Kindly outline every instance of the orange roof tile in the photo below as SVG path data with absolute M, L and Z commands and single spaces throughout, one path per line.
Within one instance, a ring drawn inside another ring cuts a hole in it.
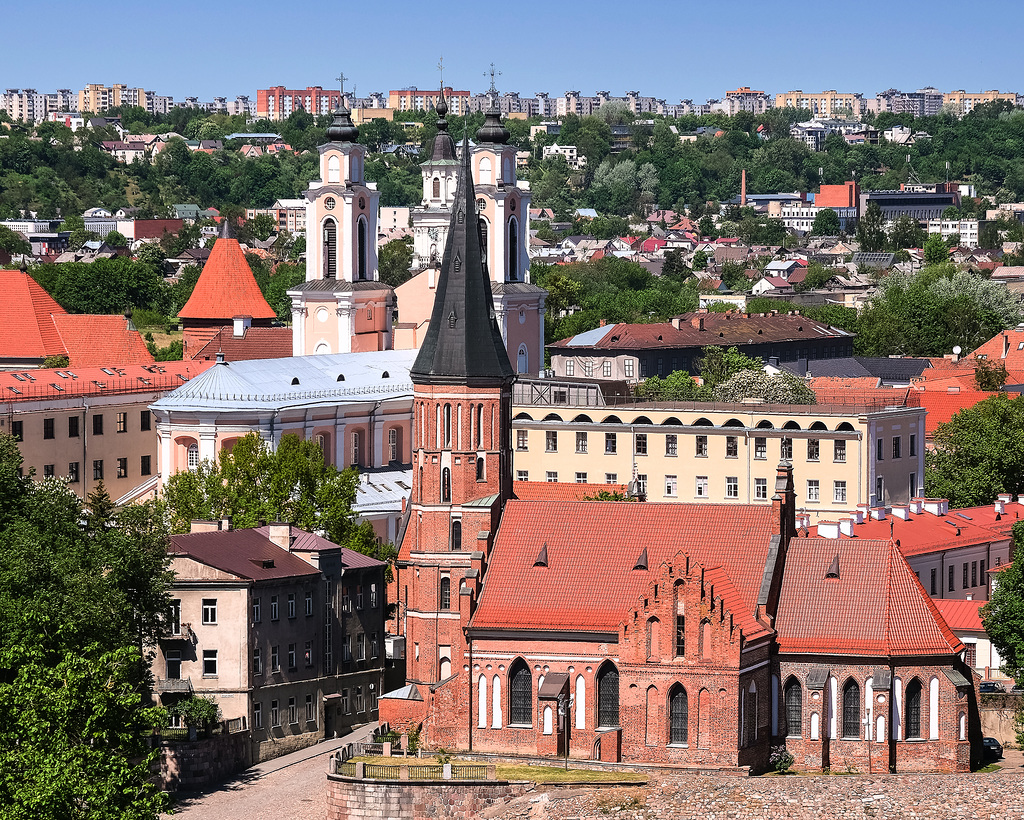
M 826 391 L 850 389 L 871 390 L 880 387 L 881 381 L 880 377 L 867 376 L 863 377 L 816 377 L 811 379 L 809 385 L 816 393 L 820 390 Z
M 273 319 L 276 314 L 261 293 L 238 241 L 230 238 L 220 238 L 216 242 L 189 300 L 179 312 L 179 319 L 220 319 L 226 322 L 239 315 L 250 316 L 254 319 Z
M 257 359 L 287 358 L 293 355 L 292 338 L 292 329 L 287 327 L 249 327 L 241 338 L 234 336 L 233 327 L 224 327 L 215 330 L 210 339 L 189 357 L 193 359 L 215 360 L 218 352 L 223 352 L 225 361 L 237 361 Z M 200 335 L 193 331 L 193 337 Z
M 634 570 L 639 554 L 646 548 L 650 570 L 684 552 L 707 569 L 720 568 L 722 578 L 727 576 L 737 593 L 728 606 L 736 618 L 748 619 L 749 630 L 762 629 L 752 620 L 771 537 L 776 527 L 772 507 L 717 504 L 527 501 L 512 500 L 506 503 L 472 627 L 613 632 L 652 580 L 651 571 Z M 548 566 L 533 566 L 544 546 L 547 546 Z
M 935 655 L 948 655 L 963 650 L 962 644 L 951 631 L 892 540 L 795 538 L 789 543 L 776 622 L 780 650 L 784 652 L 845 655 L 858 654 L 881 657 Z M 826 574 L 838 556 L 839 578 L 826 578 Z
M 0 395 L 5 403 L 38 401 L 71 396 L 81 396 L 161 392 L 175 389 L 212 366 L 213 362 L 197 361 L 172 361 L 144 365 L 134 364 L 121 367 L 92 367 L 78 368 L 28 369 L 20 371 L 0 371 Z
M 51 317 L 69 358 L 69 366 L 77 368 L 99 366 L 123 366 L 133 364 L 148 364 L 154 361 L 140 333 L 129 325 L 128 319 L 121 315 L 58 314 Z
M 908 397 L 908 406 L 924 407 L 927 411 L 926 420 L 926 436 L 932 436 L 939 425 L 948 422 L 960 411 L 974 406 L 980 402 L 1000 393 L 961 389 L 955 392 L 912 389 Z
M 624 494 L 627 489 L 626 485 L 618 484 L 598 484 L 555 482 L 515 481 L 513 485 L 513 492 L 519 500 L 531 501 L 535 500 L 544 501 L 585 501 L 588 496 L 592 497 L 602 491 L 613 492 Z
M 0 359 L 42 359 L 47 356 L 64 354 L 65 350 L 50 315 L 66 314 L 62 307 L 33 279 L 26 273 L 16 270 L 0 270 L 0 290 L 4 297 L 0 300 Z

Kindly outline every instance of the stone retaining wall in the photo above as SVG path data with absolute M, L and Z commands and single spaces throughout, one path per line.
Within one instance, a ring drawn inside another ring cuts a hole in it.
M 250 731 L 235 732 L 217 735 L 197 741 L 164 741 L 160 742 L 159 777 L 162 788 L 169 791 L 199 789 L 221 781 L 252 765 Z
M 482 811 L 496 804 L 503 804 L 531 789 L 533 784 L 502 781 L 393 781 L 363 780 L 328 774 L 327 810 L 326 820 L 474 820 L 480 817 Z

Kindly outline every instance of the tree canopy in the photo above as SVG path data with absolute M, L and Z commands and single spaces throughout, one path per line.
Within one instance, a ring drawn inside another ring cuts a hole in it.
M 0 538 L 4 556 L 0 570 L 0 814 L 13 820 L 36 818 L 76 818 L 102 820 L 154 818 L 167 802 L 152 780 L 150 766 L 156 756 L 148 741 L 153 729 L 163 724 L 163 712 L 147 704 L 145 694 L 150 688 L 149 666 L 143 647 L 153 645 L 169 614 L 166 529 L 153 504 L 133 506 L 83 528 L 84 507 L 61 479 L 36 480 L 18 475 L 22 459 L 13 437 L 0 434 Z
M 1024 494 L 1024 399 L 1009 399 L 1006 394 L 998 394 L 973 406 L 960 411 L 947 423 L 939 425 L 934 435 L 934 448 L 926 456 L 925 484 L 928 497 L 949 498 L 950 506 L 955 508 L 983 505 L 991 502 L 1001 493 Z
M 1000 571 L 989 601 L 981 609 L 984 628 L 1003 661 L 1002 671 L 1014 678 L 1018 685 L 1024 686 L 1024 521 L 1018 521 L 1013 524 L 1011 544 L 1012 552 L 1012 564 Z

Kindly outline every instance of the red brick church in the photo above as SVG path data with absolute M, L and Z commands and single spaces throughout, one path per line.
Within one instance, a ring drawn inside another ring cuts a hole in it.
M 414 473 L 412 494 L 403 525 L 396 579 L 399 630 L 405 637 L 408 685 L 379 699 L 381 720 L 398 727 L 420 726 L 428 748 L 702 767 L 767 769 L 771 747 L 786 744 L 802 769 L 853 767 L 860 771 L 968 770 L 980 751 L 976 682 L 963 661 L 964 647 L 949 629 L 893 543 L 885 541 L 809 539 L 796 530 L 792 467 L 784 461 L 778 468 L 773 506 L 517 500 L 512 492 L 511 387 L 514 377 L 497 324 L 482 254 L 466 145 L 430 326 L 414 366 Z

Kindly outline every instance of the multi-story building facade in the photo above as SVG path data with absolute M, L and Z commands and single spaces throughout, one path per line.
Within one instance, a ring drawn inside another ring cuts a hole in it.
M 659 402 L 607 403 L 594 383 L 522 381 L 516 385 L 513 422 L 515 479 L 521 481 L 579 482 L 597 485 L 635 482 L 635 493 L 653 502 L 769 504 L 775 465 L 784 459 L 792 464 L 798 506 L 816 520 L 843 514 L 859 505 L 907 504 L 923 490 L 925 417 L 924 408 L 792 406 Z
M 960 117 L 970 113 L 976 106 L 997 101 L 1005 101 L 1014 105 L 1018 105 L 1018 95 L 1013 92 L 1001 92 L 994 90 L 979 92 L 967 92 L 962 89 L 943 94 L 943 104 L 952 106 L 954 110 Z
M 828 118 L 835 118 L 846 112 L 857 118 L 865 112 L 865 102 L 861 93 L 847 92 L 838 92 L 833 89 L 818 93 L 807 93 L 800 90 L 777 94 L 775 100 L 775 107 L 781 108 L 785 107 L 810 110 L 815 117 Z
M 308 87 L 304 89 L 287 89 L 281 85 L 264 89 L 258 89 L 255 107 L 255 118 L 275 121 L 287 119 L 295 111 L 302 110 L 315 115 L 327 115 L 341 105 L 343 95 L 341 90 L 324 89 L 320 86 Z
M 763 91 L 753 90 L 749 87 L 740 87 L 735 90 L 727 91 L 724 100 L 727 114 L 734 115 L 741 111 L 747 111 L 756 114 L 764 114 L 772 105 L 772 97 Z
M 927 224 L 927 230 L 929 234 L 938 233 L 944 240 L 955 239 L 958 245 L 964 247 L 977 247 L 979 243 L 980 229 L 981 224 L 978 219 L 964 220 L 930 219 Z
M 62 368 L 0 373 L 0 388 L 4 394 L 0 431 L 14 435 L 19 442 L 25 474 L 32 472 L 38 478 L 54 476 L 66 478 L 72 491 L 84 500 L 102 481 L 112 499 L 121 504 L 153 494 L 159 484 L 157 432 L 149 405 L 208 369 L 208 362 L 163 362 L 150 365 L 125 365 L 117 367 Z
M 350 726 L 374 721 L 384 677 L 385 564 L 283 523 L 252 529 L 220 529 L 226 522 L 196 522 L 190 534 L 172 536 L 169 551 L 175 580 L 171 590 L 173 612 L 167 635 L 159 641 L 153 665 L 157 692 L 164 706 L 189 693 L 214 697 L 225 719 L 241 719 L 251 732 L 253 762 L 269 759 L 343 733 Z
M 87 84 L 77 95 L 77 110 L 83 112 L 100 113 L 114 107 L 125 106 L 135 106 L 140 107 L 154 114 L 153 93 L 141 88 L 135 88 L 122 84 L 115 84 L 109 87 L 99 84 Z
M 46 117 L 46 96 L 31 88 L 22 89 L 8 88 L 0 97 L 0 110 L 6 111 L 12 120 L 28 123 L 38 123 Z
M 306 224 L 306 202 L 302 199 L 279 199 L 272 204 L 270 208 L 264 209 L 247 209 L 246 218 L 251 219 L 258 215 L 265 214 L 271 216 L 275 221 L 279 231 L 287 231 L 293 235 L 304 235 Z
M 934 116 L 940 113 L 944 100 L 944 95 L 933 87 L 927 87 L 914 92 L 903 92 L 892 88 L 878 93 L 876 97 L 865 102 L 866 110 L 876 113 L 889 112 L 896 114 L 910 114 L 916 117 L 927 117 Z
M 441 90 L 423 90 L 413 86 L 402 89 L 388 91 L 388 107 L 400 111 L 426 111 L 435 110 L 442 98 Z M 443 96 L 450 112 L 456 116 L 462 116 L 470 112 L 471 93 L 467 90 L 456 90 L 446 86 L 443 90 Z

